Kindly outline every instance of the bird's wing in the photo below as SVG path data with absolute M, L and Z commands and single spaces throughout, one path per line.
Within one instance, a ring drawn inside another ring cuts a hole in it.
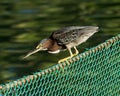
M 76 39 L 80 36 L 80 34 L 84 33 L 80 31 L 85 27 L 81 27 L 73 26 L 71 27 L 67 27 L 60 30 L 56 30 L 58 31 L 52 33 L 51 38 L 54 38 L 52 39 L 56 40 L 56 42 L 60 45 L 65 45 L 70 43 Z

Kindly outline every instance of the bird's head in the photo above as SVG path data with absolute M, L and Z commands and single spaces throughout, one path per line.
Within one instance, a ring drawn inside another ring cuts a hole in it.
M 36 51 L 37 49 L 42 50 L 47 50 L 47 48 L 48 42 L 47 44 L 48 39 L 43 39 L 43 41 L 42 39 L 38 45 L 37 44 Z
M 48 45 L 49 43 L 48 44 L 48 39 L 44 39 L 40 41 L 40 42 L 35 49 L 28 53 L 24 58 L 26 58 L 35 53 L 42 50 L 47 50 Z

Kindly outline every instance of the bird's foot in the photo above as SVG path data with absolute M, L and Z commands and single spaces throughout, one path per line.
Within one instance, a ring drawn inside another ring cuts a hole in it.
M 75 56 L 78 55 L 79 52 L 78 52 L 74 54 L 73 54 L 70 56 L 59 60 L 58 63 L 61 63 L 68 60 L 69 59 L 70 59 Z
M 68 60 L 69 58 L 70 60 L 73 56 L 74 55 L 67 57 L 59 60 L 58 63 L 61 63 Z
M 78 55 L 78 53 L 74 53 L 73 55 L 72 53 L 72 57 Z

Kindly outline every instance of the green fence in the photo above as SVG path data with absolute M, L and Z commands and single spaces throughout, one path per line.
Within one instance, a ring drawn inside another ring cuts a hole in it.
M 35 73 L 32 75 L 27 76 L 12 82 L 0 86 L 0 96 L 120 96 L 120 34 L 118 34 L 118 35 L 91 49 L 87 51 L 76 56 L 67 62 L 61 63 L 40 72 Z

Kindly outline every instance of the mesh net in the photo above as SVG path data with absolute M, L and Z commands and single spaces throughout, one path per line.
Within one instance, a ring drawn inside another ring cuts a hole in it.
M 27 76 L 12 82 L 0 86 L 0 96 L 120 96 L 120 34 L 118 34 L 118 35 L 91 49 L 87 51 L 76 56 L 70 60 L 54 66 L 44 70 L 40 72 L 37 72 L 32 75 Z

